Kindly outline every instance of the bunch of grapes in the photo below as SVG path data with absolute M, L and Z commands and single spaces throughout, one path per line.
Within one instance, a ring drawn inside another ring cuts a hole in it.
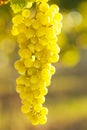
M 46 116 L 48 112 L 47 108 L 43 106 L 44 101 L 45 103 L 45 97 L 43 97 L 47 94 L 48 90 L 47 88 L 50 84 L 52 75 L 55 73 L 55 67 L 51 64 L 58 61 L 59 57 L 58 52 L 59 54 L 60 49 L 57 44 L 57 35 L 59 35 L 61 31 L 62 23 L 61 25 L 62 16 L 59 12 L 59 10 L 58 6 L 54 4 L 49 6 L 49 5 L 46 0 L 44 2 L 39 0 L 36 0 L 36 10 L 34 16 L 30 15 L 32 14 L 30 10 L 31 9 L 26 8 L 20 13 L 13 17 L 12 21 L 13 23 L 12 30 L 12 34 L 18 37 L 17 38 L 17 39 L 19 47 L 20 48 L 18 53 L 20 57 L 20 59 L 19 60 L 15 62 L 15 67 L 18 71 L 18 72 L 21 76 L 17 78 L 16 83 L 17 83 L 16 90 L 18 92 L 21 99 L 22 106 L 21 107 L 22 112 L 26 114 L 26 115 L 30 120 L 33 125 L 41 124 L 45 124 L 47 120 Z

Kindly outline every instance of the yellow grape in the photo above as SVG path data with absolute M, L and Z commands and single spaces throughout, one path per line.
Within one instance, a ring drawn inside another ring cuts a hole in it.
M 14 63 L 16 64 L 14 65 L 18 72 L 21 76 L 17 78 L 16 82 L 17 84 L 16 91 L 18 92 L 21 99 L 22 105 L 21 110 L 29 119 L 33 125 L 44 124 L 47 122 L 47 117 L 45 116 L 49 113 L 47 108 L 42 105 L 45 101 L 45 97 L 44 97 L 48 92 L 48 88 L 47 88 L 50 84 L 52 75 L 54 75 L 55 71 L 55 67 L 51 64 L 57 62 L 59 59 L 59 55 L 57 54 L 61 51 L 57 44 L 57 38 L 61 30 L 62 25 L 61 24 L 62 16 L 59 12 L 59 8 L 58 6 L 54 4 L 50 6 L 47 2 L 49 1 L 47 0 L 34 0 L 27 4 L 33 5 L 31 4 L 36 1 L 36 10 L 34 15 L 32 17 L 31 13 L 32 14 L 31 10 L 30 10 L 26 8 L 19 14 L 13 17 L 12 22 L 13 22 L 12 33 L 13 35 L 17 36 L 17 39 L 19 47 L 20 48 L 18 52 L 20 59 Z

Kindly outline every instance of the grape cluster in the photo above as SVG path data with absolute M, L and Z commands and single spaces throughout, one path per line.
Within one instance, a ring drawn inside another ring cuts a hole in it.
M 48 112 L 47 108 L 43 106 L 44 101 L 45 103 L 45 97 L 43 97 L 47 94 L 48 90 L 47 88 L 50 84 L 52 75 L 55 73 L 55 67 L 51 64 L 58 61 L 59 57 L 58 52 L 59 54 L 60 49 L 57 44 L 57 35 L 60 34 L 62 25 L 61 24 L 62 16 L 59 12 L 59 10 L 58 6 L 54 4 L 50 6 L 49 5 L 46 1 L 44 2 L 39 2 L 39 0 L 35 0 L 37 1 L 35 15 L 32 17 L 29 9 L 25 9 L 19 14 L 13 17 L 12 22 L 13 22 L 12 33 L 13 35 L 17 36 L 17 40 L 20 48 L 18 53 L 20 57 L 20 59 L 19 60 L 15 62 L 15 67 L 18 71 L 18 72 L 21 76 L 17 78 L 16 83 L 17 83 L 16 90 L 18 92 L 21 99 L 22 104 L 21 109 L 23 113 L 25 113 L 32 123 L 34 125 L 41 124 L 45 124 L 47 120 L 46 116 Z

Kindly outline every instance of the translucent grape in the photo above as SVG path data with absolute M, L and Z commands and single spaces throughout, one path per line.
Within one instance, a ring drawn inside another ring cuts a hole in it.
M 22 13 L 22 16 L 26 18 L 30 17 L 30 11 L 28 9 L 24 9 Z

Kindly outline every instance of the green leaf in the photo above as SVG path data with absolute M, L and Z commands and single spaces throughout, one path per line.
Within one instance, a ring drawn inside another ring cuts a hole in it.
M 12 11 L 13 9 L 14 13 L 18 13 L 19 12 L 27 5 L 27 1 L 25 0 L 10 0 Z

